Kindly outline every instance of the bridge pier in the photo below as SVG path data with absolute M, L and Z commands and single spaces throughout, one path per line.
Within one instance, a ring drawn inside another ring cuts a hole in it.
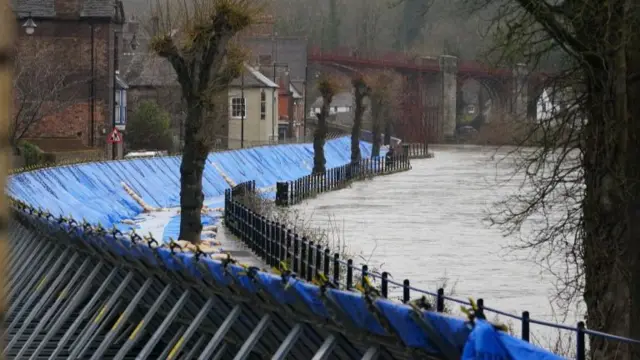
M 529 78 L 529 71 L 526 64 L 518 63 L 512 71 L 513 75 L 512 81 L 511 106 L 511 113 L 515 120 L 522 121 L 527 120 L 529 98 L 528 94 Z
M 450 139 L 455 136 L 456 128 L 457 104 L 458 86 L 457 82 L 458 62 L 458 58 L 450 55 L 441 55 L 439 59 L 439 63 L 441 71 L 442 95 L 442 130 L 444 139 Z

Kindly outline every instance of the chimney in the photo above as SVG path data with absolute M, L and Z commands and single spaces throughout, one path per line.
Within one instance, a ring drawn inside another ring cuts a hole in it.
M 289 94 L 290 84 L 290 74 L 288 69 L 282 69 L 284 70 L 280 70 L 279 81 L 279 86 L 281 87 L 280 92 L 283 94 Z

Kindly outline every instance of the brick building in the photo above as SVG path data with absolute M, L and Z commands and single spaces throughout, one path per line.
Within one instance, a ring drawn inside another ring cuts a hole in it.
M 17 63 L 25 63 L 32 59 L 46 59 L 45 63 L 57 65 L 55 72 L 62 75 L 61 85 L 56 89 L 61 92 L 54 97 L 48 98 L 42 109 L 57 109 L 50 112 L 43 112 L 42 118 L 28 127 L 23 138 L 66 138 L 73 139 L 87 147 L 104 149 L 105 154 L 110 154 L 111 149 L 105 140 L 113 127 L 115 96 L 115 76 L 118 56 L 115 45 L 121 32 L 124 15 L 121 2 L 116 0 L 13 0 L 12 7 L 16 17 L 16 26 L 19 27 L 17 43 Z M 32 34 L 27 34 L 23 26 L 30 18 L 37 25 Z M 61 102 L 65 106 L 55 107 Z

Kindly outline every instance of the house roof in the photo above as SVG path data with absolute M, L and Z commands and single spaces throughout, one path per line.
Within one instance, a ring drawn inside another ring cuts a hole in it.
M 174 69 L 167 60 L 144 50 L 137 52 L 123 54 L 121 58 L 121 69 L 123 78 L 130 87 L 144 86 L 155 87 L 166 87 L 179 86 L 177 80 L 177 76 Z
M 244 65 L 246 70 L 244 80 L 244 87 L 257 87 L 278 88 L 278 85 L 256 69 L 252 67 L 247 64 Z M 243 87 L 243 81 L 242 77 L 234 79 L 231 83 L 231 87 Z
M 12 7 L 15 13 L 16 12 L 18 17 L 23 18 L 30 16 L 37 18 L 53 18 L 57 16 L 56 7 L 56 0 L 12 0 Z M 80 17 L 88 17 L 109 18 L 115 15 L 116 0 L 78 0 L 81 2 L 80 7 Z
M 294 99 L 302 99 L 302 95 L 300 93 L 292 83 L 290 83 L 289 86 L 289 91 L 291 92 Z
M 273 37 L 256 36 L 252 37 L 243 37 L 240 42 L 250 51 L 252 60 L 258 60 L 260 56 L 267 55 L 271 57 L 272 62 L 275 62 L 287 64 L 290 72 L 290 81 L 297 84 L 304 81 L 307 65 L 307 39 L 300 37 Z

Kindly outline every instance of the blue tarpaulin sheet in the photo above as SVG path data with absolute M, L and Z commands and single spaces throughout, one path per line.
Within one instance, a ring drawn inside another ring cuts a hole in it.
M 152 250 L 144 243 L 133 243 L 125 236 L 96 236 L 77 228 L 71 231 L 68 225 L 43 219 L 49 229 L 60 228 L 120 256 L 133 259 L 146 259 L 152 266 L 160 266 L 170 271 L 183 270 L 195 277 L 209 276 L 218 286 L 228 286 L 232 283 L 239 284 L 252 294 L 261 289 L 267 292 L 281 304 L 302 304 L 318 317 L 327 318 L 337 309 L 339 315 L 357 327 L 374 334 L 386 334 L 392 330 L 407 347 L 419 348 L 431 353 L 438 353 L 437 344 L 424 333 L 418 322 L 427 321 L 437 330 L 441 337 L 459 349 L 463 360 L 482 359 L 528 359 L 555 360 L 559 357 L 506 334 L 481 321 L 472 330 L 464 319 L 431 312 L 423 312 L 416 318 L 411 307 L 384 299 L 375 300 L 376 317 L 361 294 L 330 289 L 323 295 L 317 286 L 294 279 L 284 280 L 277 275 L 260 272 L 253 282 L 246 274 L 246 269 L 231 264 L 226 274 L 221 263 L 210 259 L 199 259 L 205 262 L 203 267 L 196 267 L 194 254 L 186 253 L 172 254 L 168 249 L 159 248 Z M 148 204 L 154 207 L 175 207 L 179 202 L 179 173 L 180 157 L 165 157 L 85 164 L 44 169 L 12 176 L 7 191 L 13 197 L 57 215 L 70 216 L 76 220 L 84 219 L 91 223 L 111 226 L 124 219 L 132 219 L 143 210 L 124 190 L 122 182 L 134 190 Z M 292 180 L 310 174 L 314 150 L 310 144 L 265 147 L 211 154 L 208 159 L 203 180 L 205 197 L 219 202 L 219 198 L 229 186 L 217 168 L 236 183 L 255 179 L 258 188 L 273 186 L 278 181 Z M 325 151 L 328 169 L 349 163 L 350 155 L 350 139 L 345 137 L 326 142 Z M 179 216 L 170 219 L 165 231 L 166 238 L 177 231 Z M 361 149 L 364 157 L 370 156 L 371 145 L 362 142 Z M 377 315 L 385 318 L 390 330 L 384 328 Z M 205 218 L 206 223 L 214 223 L 215 219 Z M 209 273 L 200 273 L 204 267 Z M 328 311 L 329 302 L 334 311 Z
M 79 220 L 84 219 L 90 223 L 110 227 L 125 219 L 132 219 L 144 209 L 124 190 L 123 182 L 143 199 L 148 206 L 165 208 L 179 206 L 180 157 L 157 157 L 151 158 L 83 164 L 49 168 L 15 175 L 11 177 L 7 191 L 12 197 L 50 212 L 55 216 L 68 216 Z M 292 144 L 286 145 L 258 147 L 248 149 L 213 153 L 208 157 L 203 178 L 203 190 L 206 199 L 223 196 L 229 186 L 219 171 L 236 183 L 255 180 L 257 188 L 272 187 L 279 181 L 290 181 L 310 174 L 313 162 L 313 149 L 311 144 Z M 350 137 L 343 137 L 327 141 L 325 148 L 326 168 L 342 166 L 350 162 Z M 370 157 L 371 145 L 361 142 L 362 157 Z

